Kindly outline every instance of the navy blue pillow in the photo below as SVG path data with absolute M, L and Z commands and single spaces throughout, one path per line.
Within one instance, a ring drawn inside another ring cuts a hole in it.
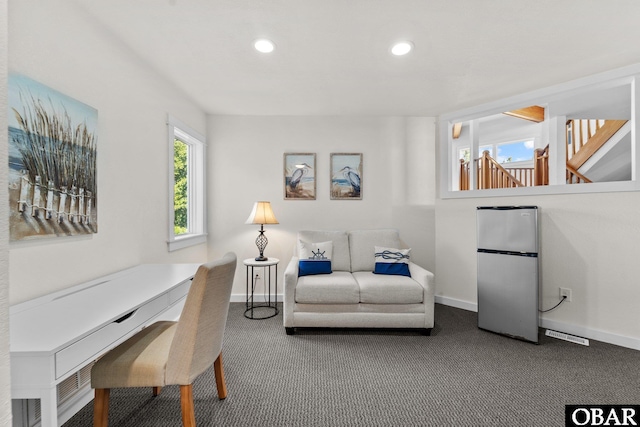
M 306 260 L 299 260 L 299 276 L 313 275 L 320 274 L 327 274 L 332 273 L 331 262 L 330 260 L 315 260 L 310 259 Z
M 319 274 L 328 274 L 332 273 L 331 257 L 332 255 L 332 241 L 309 244 L 300 240 L 300 248 L 299 269 L 298 276 L 314 275 Z
M 411 277 L 409 267 L 410 253 L 411 249 L 404 249 L 388 248 L 375 246 L 375 261 L 374 274 L 399 275 Z

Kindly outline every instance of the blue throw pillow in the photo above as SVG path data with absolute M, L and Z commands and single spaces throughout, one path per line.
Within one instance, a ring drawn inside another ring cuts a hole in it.
M 399 275 L 411 277 L 409 270 L 410 253 L 411 249 L 400 249 L 375 246 L 375 261 L 374 274 Z
M 332 273 L 331 259 L 332 255 L 332 241 L 310 244 L 300 240 L 299 249 L 300 247 L 299 268 L 299 276 L 322 274 L 328 274 Z

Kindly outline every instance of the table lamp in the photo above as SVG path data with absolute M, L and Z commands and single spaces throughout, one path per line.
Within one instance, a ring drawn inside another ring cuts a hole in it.
M 263 255 L 265 249 L 268 243 L 268 239 L 264 234 L 263 224 L 279 224 L 271 208 L 270 202 L 266 201 L 257 201 L 254 205 L 252 210 L 245 224 L 260 224 L 261 226 L 258 237 L 255 242 L 259 250 L 259 256 L 254 259 L 257 261 L 266 261 L 268 258 Z

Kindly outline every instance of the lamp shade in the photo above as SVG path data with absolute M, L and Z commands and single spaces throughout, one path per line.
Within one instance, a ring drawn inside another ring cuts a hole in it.
M 279 224 L 275 216 L 271 207 L 270 202 L 266 201 L 257 201 L 254 205 L 252 210 L 245 224 Z

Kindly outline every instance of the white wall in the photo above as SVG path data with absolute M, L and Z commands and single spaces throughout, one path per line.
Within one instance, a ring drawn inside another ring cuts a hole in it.
M 640 238 L 640 222 L 638 218 L 640 203 L 640 192 L 589 194 L 438 200 L 436 208 L 436 235 L 437 297 L 439 301 L 469 309 L 475 309 L 477 301 L 476 274 L 476 244 L 475 207 L 483 205 L 538 205 L 540 210 L 541 304 L 542 308 L 550 308 L 559 301 L 559 287 L 572 288 L 572 301 L 563 303 L 559 308 L 541 316 L 541 325 L 564 332 L 609 342 L 640 350 L 640 287 L 638 283 L 640 268 L 638 245 Z
M 98 110 L 98 233 L 92 236 L 55 238 L 26 243 L 20 242 L 10 244 L 10 300 L 13 304 L 137 264 L 147 262 L 206 262 L 206 244 L 168 254 L 166 247 L 168 216 L 168 158 L 166 120 L 168 112 L 201 133 L 206 134 L 206 116 L 202 111 L 128 48 L 72 2 L 57 0 L 42 2 L 35 0 L 16 0 L 9 3 L 9 70 L 32 78 Z
M 230 251 L 236 252 L 240 261 L 258 255 L 254 241 L 258 233 L 258 226 L 244 224 L 255 200 L 270 200 L 280 225 L 265 226 L 269 243 L 265 251 L 266 256 L 280 258 L 279 285 L 286 265 L 291 257 L 297 231 L 303 229 L 348 230 L 386 227 L 399 229 L 403 240 L 413 251 L 413 259 L 428 269 L 435 268 L 434 242 L 435 132 L 434 118 L 356 117 L 209 116 L 208 123 L 209 159 L 209 259 Z M 316 152 L 317 198 L 312 201 L 283 200 L 283 154 L 288 152 Z M 344 200 L 329 200 L 330 156 L 332 152 L 350 152 L 363 153 L 363 197 L 362 201 Z M 235 300 L 242 300 L 245 293 L 245 271 L 242 265 L 237 270 L 233 292 Z
M 0 425 L 6 426 L 11 425 L 10 365 L 9 360 L 9 288 L 8 265 L 9 252 L 8 239 L 8 207 L 6 203 L 0 203 Z M 0 129 L 7 129 L 7 113 L 6 108 L 7 100 L 7 0 L 0 0 Z M 8 133 L 3 130 L 0 134 L 0 164 L 6 165 L 8 161 L 7 155 L 8 143 Z M 8 186 L 6 173 L 1 173 L 0 178 L 0 199 L 8 200 Z

